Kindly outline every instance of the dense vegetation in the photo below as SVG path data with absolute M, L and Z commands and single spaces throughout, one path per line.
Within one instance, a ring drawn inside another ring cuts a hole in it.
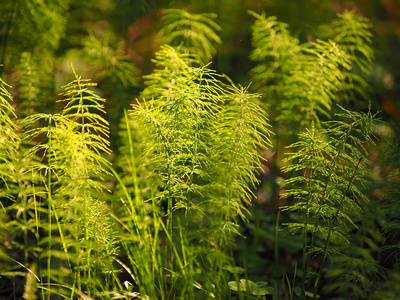
M 241 1 L 190 1 L 186 4 L 167 1 L 89 1 L 83 3 L 75 0 L 21 1 L 5 0 L 0 9 L 0 176 L 1 194 L 0 217 L 0 299 L 395 299 L 400 296 L 399 243 L 400 150 L 398 109 L 390 91 L 396 91 L 395 74 L 385 67 L 374 24 L 359 11 L 338 5 L 335 14 L 328 1 L 319 1 L 313 9 L 301 1 L 290 1 L 284 15 L 279 2 Z

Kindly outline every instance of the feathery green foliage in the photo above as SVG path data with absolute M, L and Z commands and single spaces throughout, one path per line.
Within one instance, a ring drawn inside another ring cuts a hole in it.
M 356 14 L 354 10 L 350 11 L 346 11 L 338 15 L 338 18 L 331 23 L 334 27 L 334 41 L 344 47 L 347 53 L 349 53 L 351 59 L 363 72 L 368 73 L 368 68 L 372 62 L 374 55 L 371 45 L 372 41 L 371 40 L 372 35 L 371 30 L 371 26 L 368 19 L 360 15 Z
M 352 65 L 350 70 L 344 72 L 345 80 L 342 86 L 345 98 L 349 100 L 353 99 L 358 96 L 365 98 L 368 90 L 368 85 L 362 74 L 368 74 L 374 58 L 374 54 L 371 46 L 372 42 L 371 39 L 372 35 L 371 30 L 371 26 L 368 19 L 357 14 L 353 11 L 346 11 L 341 14 L 338 14 L 338 18 L 332 21 L 332 26 L 334 27 L 333 34 L 333 41 L 340 45 L 346 52 L 349 56 L 350 61 Z
M 333 23 L 336 31 L 333 40 L 311 42 L 300 44 L 298 40 L 290 34 L 287 24 L 277 21 L 275 17 L 268 17 L 250 12 L 256 19 L 253 29 L 252 45 L 254 49 L 249 57 L 258 64 L 251 70 L 251 75 L 258 91 L 263 93 L 266 108 L 280 124 L 294 124 L 294 128 L 298 125 L 310 125 L 310 121 L 314 121 L 319 127 L 319 121 L 322 116 L 329 117 L 332 104 L 340 100 L 340 91 L 344 90 L 348 92 L 356 89 L 363 96 L 362 90 L 366 85 L 365 80 L 353 70 L 352 62 L 365 71 L 372 63 L 373 54 L 370 45 L 370 35 L 369 28 L 365 18 L 359 17 L 352 12 L 343 13 Z
M 12 196 L 7 188 L 8 184 L 12 182 L 15 175 L 15 168 L 10 158 L 14 156 L 14 152 L 18 143 L 19 138 L 15 133 L 17 127 L 14 123 L 10 116 L 10 113 L 15 115 L 13 107 L 11 106 L 9 102 L 12 98 L 10 94 L 7 89 L 9 87 L 0 77 L 0 135 L 1 145 L 0 164 L 0 183 L 2 187 L 1 196 L 3 198 L 12 198 Z M 1 209 L 5 210 L 2 199 L 1 205 Z
M 400 295 L 395 285 L 398 278 L 398 140 L 394 140 L 384 152 L 386 177 L 379 174 L 376 164 L 376 115 L 365 108 L 368 85 L 366 77 L 373 61 L 371 23 L 353 11 L 339 13 L 334 21 L 315 29 L 319 33 L 326 28 L 322 41 L 313 37 L 310 30 L 302 32 L 264 13 L 249 12 L 256 20 L 249 31 L 246 24 L 231 21 L 246 14 L 244 7 L 254 9 L 265 7 L 264 3 L 235 1 L 226 10 L 224 2 L 207 1 L 197 4 L 198 10 L 220 11 L 219 17 L 212 13 L 194 14 L 182 9 L 166 8 L 159 2 L 161 10 L 142 17 L 155 3 L 149 3 L 132 18 L 131 10 L 137 7 L 128 1 L 80 2 L 73 0 L 53 1 L 30 0 L 26 3 L 5 0 L 0 9 L 0 63 L 5 63 L 4 78 L 15 87 L 10 94 L 8 85 L 0 79 L 0 221 L 0 297 L 35 299 L 272 299 L 348 299 L 393 299 Z M 61 99 L 54 101 L 56 91 L 69 74 L 64 62 L 71 59 L 78 68 L 93 73 L 99 86 L 73 72 L 73 80 L 62 88 Z M 237 85 L 220 71 L 251 68 L 252 85 Z M 125 21 L 115 19 L 115 9 L 127 8 Z M 160 42 L 161 46 L 151 63 L 145 59 Z M 283 145 L 291 144 L 284 160 L 280 158 Z M 219 47 L 216 65 L 218 72 L 209 66 Z M 192 12 L 197 5 L 194 0 L 184 4 Z M 131 53 L 147 54 L 138 60 Z M 267 114 L 275 126 L 269 128 Z M 163 12 L 160 22 L 154 17 Z M 247 41 L 252 34 L 252 49 Z M 140 77 L 148 69 L 152 74 Z M 160 26 L 159 36 L 152 36 Z
M 262 94 L 264 99 L 269 99 L 269 101 L 275 101 L 280 97 L 283 86 L 283 82 L 290 76 L 290 72 L 297 58 L 300 54 L 300 48 L 298 40 L 292 37 L 288 29 L 288 25 L 282 22 L 277 21 L 277 18 L 273 16 L 267 18 L 265 13 L 259 15 L 251 11 L 248 12 L 257 19 L 252 27 L 252 42 L 253 50 L 250 55 L 250 59 L 258 64 L 252 69 L 251 74 L 256 89 Z
M 102 103 L 105 101 L 89 89 L 95 84 L 86 79 L 82 79 L 74 72 L 75 80 L 64 87 L 64 93 L 66 104 L 61 114 L 50 115 L 38 114 L 28 116 L 24 121 L 25 126 L 31 126 L 42 119 L 48 122 L 47 127 L 35 127 L 25 132 L 25 139 L 36 139 L 45 134 L 46 139 L 42 144 L 38 143 L 27 152 L 27 157 L 43 152 L 42 161 L 46 159 L 47 163 L 40 166 L 36 172 L 43 172 L 43 184 L 46 190 L 46 199 L 48 203 L 48 213 L 54 215 L 58 232 L 54 232 L 50 222 L 48 232 L 47 269 L 52 260 L 63 257 L 66 263 L 64 267 L 70 269 L 58 279 L 61 284 L 65 280 L 72 281 L 79 291 L 82 284 L 88 285 L 89 292 L 98 284 L 92 278 L 97 271 L 94 266 L 99 266 L 103 271 L 111 268 L 110 255 L 116 254 L 115 239 L 106 204 L 96 197 L 97 193 L 106 193 L 105 187 L 101 182 L 107 174 L 104 167 L 110 163 L 102 157 L 102 153 L 109 153 L 108 130 L 108 122 L 99 114 L 104 113 Z M 56 240 L 60 242 L 62 251 L 56 250 Z M 50 242 L 52 235 L 60 236 L 54 240 Z M 51 278 L 47 277 L 47 282 L 50 283 Z M 70 251 L 77 254 L 69 254 Z
M 388 171 L 387 176 L 387 184 L 384 188 L 383 204 L 387 215 L 384 229 L 385 231 L 385 243 L 382 249 L 386 255 L 386 259 L 392 261 L 396 267 L 399 265 L 400 245 L 398 238 L 400 234 L 400 207 L 398 201 L 400 194 L 400 149 L 399 151 L 400 141 L 398 136 L 392 136 L 387 145 L 382 152 L 383 155 L 382 166 L 386 167 Z M 396 289 L 392 290 L 388 290 L 381 293 L 389 298 L 394 298 L 399 296 L 399 291 Z M 393 285 L 398 275 L 398 268 L 396 268 L 391 275 L 387 282 L 387 285 Z
M 7 90 L 8 86 L 0 77 L 0 127 L 1 147 L 0 162 L 1 160 L 0 177 L 2 184 L 6 185 L 8 181 L 12 180 L 14 176 L 9 173 L 14 169 L 10 163 L 10 157 L 12 157 L 18 143 L 19 138 L 16 134 L 17 127 L 11 117 L 16 116 L 13 108 L 9 102 L 12 98 L 10 94 Z
M 212 20 L 216 18 L 216 14 L 192 14 L 185 10 L 181 9 L 165 9 L 163 19 L 164 26 L 162 28 L 159 33 L 162 36 L 161 43 L 175 47 L 179 46 L 182 52 L 189 53 L 204 64 L 210 61 L 213 56 L 216 52 L 216 46 L 222 42 L 216 31 L 220 31 L 221 29 L 219 25 Z
M 24 116 L 30 115 L 37 111 L 40 106 L 39 100 L 41 96 L 41 87 L 40 78 L 42 77 L 39 70 L 38 62 L 33 58 L 31 53 L 27 52 L 23 52 L 21 56 L 19 67 L 20 76 L 19 77 L 20 93 L 19 98 L 21 101 L 21 105 L 23 108 L 23 112 Z
M 330 244 L 348 242 L 347 234 L 351 228 L 357 227 L 352 220 L 362 212 L 361 205 L 369 200 L 360 189 L 366 185 L 366 178 L 369 174 L 367 145 L 374 145 L 374 129 L 376 118 L 370 113 L 355 113 L 343 109 L 344 113 L 337 116 L 346 120 L 341 120 L 326 122 L 327 128 L 319 130 L 313 128 L 300 135 L 300 141 L 293 144 L 289 147 L 298 150 L 290 154 L 286 161 L 294 161 L 283 170 L 287 172 L 296 172 L 298 175 L 286 180 L 283 186 L 288 190 L 282 197 L 293 197 L 298 201 L 292 205 L 282 209 L 299 213 L 301 222 L 286 224 L 291 232 L 301 232 L 304 238 L 303 255 L 303 267 L 306 273 L 303 282 L 303 295 L 306 291 L 305 282 L 316 276 L 314 288 L 314 299 L 317 294 L 321 275 L 327 258 L 330 254 Z M 311 255 L 322 254 L 321 265 L 317 273 L 309 271 L 309 263 Z M 317 244 L 317 238 L 322 240 L 321 244 Z M 308 241 L 308 233 L 312 235 Z
M 33 58 L 37 60 L 41 66 L 41 70 L 50 77 L 43 77 L 42 82 L 45 80 L 47 89 L 51 89 L 52 80 L 50 75 L 53 71 L 54 63 L 54 53 L 58 49 L 61 40 L 65 35 L 66 26 L 69 14 L 67 12 L 71 1 L 69 0 L 44 2 L 39 0 L 30 0 L 23 2 L 6 0 L 2 2 L 2 13 L 0 19 L 0 24 L 5 26 L 6 30 L 2 32 L 1 38 L 2 46 L 0 50 L 0 64 L 4 64 L 5 67 L 19 64 L 21 53 L 29 52 Z M 0 75 L 2 74 L 3 68 L 0 68 Z
M 169 263 L 168 268 L 184 279 L 185 284 L 179 293 L 186 292 L 190 295 L 194 295 L 193 285 L 196 281 L 208 295 L 215 294 L 222 295 L 226 294 L 226 284 L 215 284 L 221 280 L 227 281 L 220 268 L 233 264 L 229 258 L 228 251 L 232 233 L 237 233 L 236 216 L 244 217 L 242 200 L 248 203 L 251 193 L 246 184 L 257 182 L 253 172 L 259 167 L 259 156 L 258 147 L 264 148 L 268 143 L 266 138 L 269 134 L 265 117 L 244 88 L 223 85 L 219 80 L 220 76 L 206 67 L 192 67 L 198 62 L 169 46 L 163 46 L 161 51 L 157 53 L 155 62 L 159 67 L 153 74 L 146 77 L 148 86 L 142 95 L 150 96 L 155 100 L 147 100 L 134 106 L 131 115 L 148 134 L 149 146 L 143 153 L 150 158 L 146 163 L 151 171 L 159 178 L 160 184 L 151 201 L 166 210 L 159 212 L 166 216 L 166 224 L 162 225 L 166 239 L 166 253 L 162 254 Z M 168 252 L 176 253 L 175 258 L 169 257 Z
M 111 32 L 107 30 L 101 40 L 95 36 L 94 32 L 89 32 L 88 36 L 83 43 L 85 56 L 95 68 L 97 74 L 97 78 L 108 96 L 109 102 L 114 104 L 107 110 L 109 120 L 111 125 L 110 129 L 111 133 L 118 130 L 116 125 L 123 116 L 123 111 L 127 106 L 131 99 L 131 95 L 134 90 L 140 86 L 139 77 L 140 71 L 128 60 L 128 56 L 124 54 L 123 47 L 123 43 L 118 43 L 114 46 L 115 41 L 111 40 Z M 117 138 L 116 135 L 111 134 L 110 139 L 112 142 Z
M 122 55 L 122 45 L 118 45 L 116 49 L 110 46 L 110 39 L 111 33 L 108 31 L 102 41 L 96 38 L 93 32 L 90 32 L 88 37 L 84 42 L 84 51 L 86 55 L 94 65 L 102 71 L 99 73 L 98 77 L 102 79 L 104 77 L 110 81 L 109 84 L 122 84 L 125 88 L 132 87 L 136 87 L 139 85 L 138 78 L 138 71 L 133 64 L 128 61 L 126 56 Z
M 40 204 L 33 195 L 35 189 L 33 181 L 36 180 L 36 176 L 27 173 L 28 160 L 23 158 L 24 149 L 19 132 L 19 126 L 15 120 L 16 116 L 14 109 L 9 102 L 13 99 L 7 89 L 9 87 L 0 77 L 0 118 L 1 152 L 0 156 L 1 200 L 1 206 L 0 217 L 2 222 L 0 239 L 4 246 L 0 254 L 2 259 L 0 276 L 19 276 L 24 273 L 19 266 L 23 266 L 27 270 L 29 270 L 29 256 L 37 257 L 41 250 L 36 244 L 31 242 L 30 236 L 39 237 L 39 225 L 37 221 L 37 217 L 41 209 Z M 6 264 L 2 264 L 5 257 L 7 262 L 11 261 L 15 262 L 15 266 L 11 268 Z M 7 290 L 12 295 L 12 289 Z M 40 187 L 36 191 L 40 194 Z M 22 288 L 19 283 L 17 288 Z

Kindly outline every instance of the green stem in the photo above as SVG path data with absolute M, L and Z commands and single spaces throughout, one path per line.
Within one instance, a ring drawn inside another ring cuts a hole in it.
M 48 155 L 47 184 L 46 188 L 48 197 L 48 212 L 49 216 L 48 233 L 49 244 L 48 246 L 47 269 L 47 276 L 48 284 L 50 284 L 51 264 L 51 241 L 52 235 L 51 231 L 52 221 L 52 214 L 54 214 L 55 219 L 62 243 L 63 249 L 66 255 L 67 261 L 70 269 L 72 270 L 72 266 L 70 260 L 65 239 L 56 207 L 53 201 L 52 194 L 52 177 L 51 179 L 52 168 L 50 155 Z M 48 135 L 49 139 L 48 143 L 49 147 L 49 151 L 51 151 L 52 145 L 52 134 L 51 129 Z M 36 202 L 36 197 L 34 192 L 35 210 L 36 219 L 37 219 Z M 49 121 L 49 129 L 51 126 L 51 118 Z
M 141 195 L 138 182 L 137 176 L 136 161 L 133 149 L 133 143 L 130 128 L 130 124 L 128 116 L 126 109 L 124 109 L 125 123 L 126 121 L 129 144 L 130 156 L 132 172 L 134 188 L 135 200 L 137 207 L 141 207 L 142 204 L 141 199 Z M 131 209 L 133 209 L 132 204 L 131 205 Z
M 89 233 L 89 218 L 88 205 L 88 201 L 89 201 L 87 193 L 84 193 L 84 200 L 83 198 L 84 204 L 84 210 L 85 236 L 85 240 L 87 243 L 87 268 L 88 282 L 91 283 L 91 263 L 90 265 L 91 260 L 91 256 L 92 240 Z M 88 290 L 88 296 L 91 296 L 90 287 L 89 289 L 90 285 L 89 283 Z
M 302 261 L 302 265 L 304 272 L 302 280 L 302 296 L 305 300 L 305 298 L 307 275 L 310 263 L 310 259 L 311 258 L 307 259 L 307 237 L 309 221 L 310 214 L 309 213 L 311 198 L 312 192 L 313 194 L 312 187 L 312 180 L 314 176 L 313 169 L 314 169 L 314 165 L 312 165 L 310 169 L 310 174 L 308 178 L 308 193 L 306 207 L 306 215 L 305 226 L 303 234 L 303 244 Z
M 350 127 L 346 133 L 345 133 L 343 138 L 338 139 L 342 142 L 338 145 L 338 149 L 340 146 L 340 150 L 337 151 L 335 156 L 332 160 L 329 167 L 329 173 L 327 178 L 325 181 L 325 185 L 324 189 L 320 198 L 321 199 L 323 200 L 328 198 L 329 196 L 328 191 L 328 187 L 331 181 L 331 178 L 335 171 L 335 166 L 337 165 L 340 155 L 344 150 L 345 144 L 355 124 L 353 122 L 350 126 Z M 326 201 L 323 203 L 318 203 L 319 205 L 318 211 L 316 213 L 316 220 L 313 232 L 312 233 L 311 241 L 310 245 L 311 249 L 315 244 L 315 240 L 316 228 L 319 226 L 319 222 L 321 218 L 320 215 L 321 210 L 323 205 Z
M 51 271 L 51 240 L 52 236 L 51 232 L 52 208 L 52 195 L 51 174 L 51 168 L 50 159 L 49 159 L 47 172 L 48 172 L 47 182 L 48 202 L 48 244 L 47 265 L 47 284 L 50 285 Z M 51 135 L 49 135 L 49 147 L 51 147 Z M 47 296 L 49 300 L 50 298 L 50 292 L 48 292 Z
M 40 239 L 39 232 L 39 223 L 40 221 L 38 217 L 38 212 L 37 203 L 35 187 L 34 174 L 33 167 L 32 170 L 32 189 L 34 205 L 35 220 L 36 230 L 36 237 L 39 244 L 39 237 Z
M 345 196 L 350 188 L 354 180 L 359 166 L 363 158 L 364 157 L 360 157 L 351 177 L 341 199 L 341 200 L 329 228 L 327 239 L 324 248 L 323 254 L 323 258 L 319 269 L 314 287 L 315 288 L 314 295 L 314 300 L 316 299 L 317 294 L 320 283 L 320 279 L 327 255 L 330 242 L 334 226 L 335 226 L 344 203 Z

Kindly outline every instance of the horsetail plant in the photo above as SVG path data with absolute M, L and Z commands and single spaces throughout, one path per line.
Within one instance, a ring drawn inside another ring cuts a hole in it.
M 372 64 L 373 54 L 370 43 L 370 27 L 365 18 L 357 15 L 352 10 L 339 15 L 332 23 L 334 29 L 332 38 L 327 41 L 319 40 L 303 43 L 291 35 L 287 24 L 277 21 L 275 17 L 268 17 L 250 12 L 256 19 L 252 29 L 253 33 L 252 44 L 254 48 L 249 58 L 258 64 L 250 72 L 257 90 L 264 95 L 266 110 L 273 115 L 275 120 L 286 127 L 297 124 L 310 127 L 310 120 L 318 126 L 321 117 L 329 117 L 332 105 L 338 102 L 344 94 L 348 100 L 355 91 L 365 98 L 364 90 L 367 84 L 356 68 L 357 66 L 365 73 Z
M 27 140 L 36 139 L 44 134 L 47 138 L 43 144 L 37 144 L 27 152 L 28 156 L 41 152 L 45 152 L 42 160 L 46 158 L 47 164 L 42 166 L 40 171 L 44 171 L 43 183 L 47 191 L 47 197 L 49 213 L 54 214 L 63 251 L 66 257 L 67 267 L 72 274 L 67 274 L 79 293 L 82 285 L 87 285 L 89 296 L 96 285 L 96 264 L 103 271 L 111 266 L 110 255 L 116 254 L 115 243 L 115 237 L 111 228 L 106 205 L 96 194 L 106 192 L 105 186 L 98 180 L 106 175 L 105 166 L 109 163 L 102 157 L 102 153 L 109 153 L 107 136 L 108 132 L 107 123 L 99 113 L 104 112 L 102 105 L 103 100 L 92 92 L 89 88 L 95 85 L 86 79 L 82 79 L 74 72 L 75 80 L 64 87 L 65 92 L 61 95 L 69 98 L 59 101 L 67 101 L 63 111 L 56 115 L 37 114 L 27 117 L 24 121 L 25 126 L 31 126 L 43 119 L 48 121 L 48 125 L 44 127 L 35 127 L 25 132 Z M 47 264 L 48 271 L 47 275 L 48 285 L 50 284 L 50 272 L 51 256 L 55 254 L 53 248 L 51 217 L 49 218 Z M 70 254 L 73 248 L 76 255 Z M 66 280 L 61 277 L 60 281 Z
M 237 217 L 244 218 L 245 203 L 249 201 L 251 194 L 247 184 L 255 184 L 257 181 L 253 174 L 259 166 L 260 160 L 258 149 L 266 147 L 269 143 L 267 137 L 270 133 L 267 127 L 266 119 L 256 102 L 257 95 L 248 94 L 247 89 L 221 83 L 222 77 L 205 66 L 197 67 L 198 61 L 166 44 L 156 55 L 156 63 L 159 67 L 154 73 L 146 77 L 148 86 L 141 95 L 154 98 L 134 105 L 130 115 L 148 135 L 147 149 L 143 149 L 144 155 L 149 157 L 145 164 L 158 179 L 159 185 L 155 187 L 153 197 L 148 200 L 161 209 L 155 212 L 156 216 L 160 215 L 164 218 L 157 223 L 165 248 L 156 249 L 168 276 L 172 279 L 168 282 L 161 278 L 166 289 L 164 296 L 173 294 L 196 296 L 195 288 L 206 297 L 222 296 L 228 293 L 227 276 L 224 268 L 233 265 L 229 252 L 232 240 L 232 234 L 237 234 Z
M 35 192 L 40 195 L 40 188 L 35 188 L 34 184 L 37 182 L 37 176 L 28 172 L 26 166 L 32 162 L 22 156 L 25 149 L 21 137 L 19 124 L 13 119 L 16 119 L 16 114 L 14 109 L 9 102 L 13 99 L 7 89 L 9 86 L 0 78 L 0 123 L 1 147 L 0 162 L 1 198 L 1 206 L 0 217 L 2 221 L 2 231 L 15 235 L 9 239 L 4 239 L 3 233 L 1 236 L 3 242 L 5 242 L 6 249 L 15 247 L 18 250 L 9 255 L 11 253 L 0 253 L 2 259 L 6 258 L 16 263 L 19 267 L 10 269 L 1 267 L 0 276 L 7 273 L 13 276 L 17 276 L 21 273 L 17 268 L 22 267 L 31 272 L 30 268 L 34 269 L 36 264 L 30 260 L 30 256 L 36 256 L 42 253 L 37 243 L 32 243 L 30 236 L 34 236 L 38 241 L 40 228 L 38 216 L 42 210 L 41 205 L 35 197 Z
M 162 18 L 164 24 L 159 33 L 161 37 L 161 43 L 175 47 L 180 47 L 181 52 L 193 55 L 198 60 L 203 64 L 208 63 L 216 52 L 216 46 L 222 43 L 221 39 L 218 35 L 217 32 L 221 30 L 220 26 L 213 20 L 217 16 L 214 14 L 194 14 L 182 9 L 164 9 L 164 14 Z
M 308 299 L 332 294 L 360 299 L 370 296 L 374 299 L 383 298 L 384 293 L 370 294 L 382 269 L 375 253 L 398 255 L 398 167 L 398 140 L 387 152 L 387 164 L 391 166 L 390 190 L 384 196 L 392 211 L 385 207 L 380 210 L 388 220 L 378 217 L 365 223 L 373 202 L 366 192 L 370 172 L 369 151 L 374 145 L 376 116 L 369 112 L 352 112 L 334 104 L 361 106 L 367 91 L 366 76 L 373 60 L 369 21 L 352 11 L 339 14 L 331 24 L 331 34 L 327 40 L 293 35 L 288 25 L 262 13 L 249 12 L 256 19 L 252 29 L 251 75 L 254 85 L 240 86 L 211 68 L 209 62 L 222 42 L 214 14 L 193 14 L 181 9 L 164 9 L 158 41 L 163 44 L 153 60 L 155 67 L 151 74 L 138 78 L 139 72 L 124 53 L 132 53 L 133 45 L 115 44 L 115 22 L 107 31 L 99 21 L 86 38 L 76 40 L 88 61 L 99 75 L 99 86 L 73 72 L 74 80 L 65 86 L 56 106 L 64 105 L 60 112 L 49 114 L 36 112 L 47 107 L 59 73 L 53 56 L 66 50 L 62 37 L 71 30 L 66 18 L 82 18 L 80 11 L 69 14 L 70 0 L 23 7 L 7 0 L 4 5 L 7 20 L 3 38 L 14 51 L 6 54 L 6 43 L 1 47 L 1 60 L 16 66 L 16 74 L 10 67 L 5 74 L 19 80 L 14 95 L 18 109 L 14 110 L 7 84 L 0 78 L 0 140 L 1 230 L 0 276 L 14 283 L 1 291 L 1 295 L 31 299 L 248 299 L 272 294 L 274 299 L 284 297 Z M 274 216 L 273 200 L 260 196 L 258 204 L 270 204 L 271 216 L 260 209 L 253 219 L 249 207 L 258 195 L 265 195 L 258 185 L 257 172 L 262 166 L 267 172 L 262 177 L 266 185 L 272 184 L 286 204 Z M 254 231 L 250 264 L 237 239 L 248 233 Z M 276 148 L 274 153 L 265 150 L 271 146 L 268 114 L 274 125 Z M 283 162 L 278 157 L 280 137 L 290 151 Z M 29 12 L 36 16 L 24 19 L 21 26 L 15 27 L 13 22 Z M 280 234 L 280 227 L 297 236 L 290 240 Z M 97 88 L 113 103 L 105 108 L 105 100 L 96 94 Z M 141 89 L 142 82 L 145 87 L 129 110 L 127 105 Z M 262 156 L 274 155 L 270 171 Z M 263 281 L 253 282 L 256 277 L 275 280 L 272 286 Z M 387 284 L 393 284 L 399 273 L 394 269 Z M 274 256 L 272 264 L 265 268 L 265 255 Z M 279 187 L 281 172 L 286 172 L 287 178 Z M 248 218 L 256 224 L 241 228 Z M 387 221 L 387 232 L 378 227 Z M 371 226 L 378 232 L 369 238 Z M 235 265 L 244 261 L 246 270 Z M 258 254 L 265 254 L 259 265 Z M 294 268 L 289 270 L 284 260 Z M 32 27 L 38 30 L 31 36 Z M 299 136 L 289 135 L 301 131 Z
M 8 173 L 14 169 L 11 164 L 10 157 L 13 157 L 12 152 L 16 151 L 19 138 L 16 133 L 17 126 L 10 117 L 15 117 L 14 109 L 9 102 L 12 98 L 11 94 L 7 91 L 8 86 L 0 77 L 0 126 L 1 147 L 0 162 L 1 160 L 0 169 L 0 179 L 5 186 L 14 176 Z M 7 198 L 7 194 L 3 196 Z M 2 207 L 4 209 L 3 204 Z
M 367 183 L 366 178 L 369 174 L 368 146 L 374 145 L 374 128 L 377 120 L 375 115 L 369 113 L 362 113 L 353 112 L 343 109 L 343 113 L 337 116 L 343 120 L 324 122 L 326 128 L 318 130 L 313 128 L 299 135 L 300 141 L 288 146 L 297 151 L 288 154 L 286 161 L 293 163 L 284 168 L 284 172 L 292 172 L 297 175 L 284 181 L 284 186 L 287 190 L 283 198 L 293 197 L 297 202 L 290 206 L 285 206 L 283 210 L 298 213 L 300 222 L 285 224 L 291 233 L 301 232 L 304 240 L 302 266 L 305 272 L 303 279 L 302 294 L 304 298 L 307 292 L 306 282 L 314 281 L 314 300 L 317 296 L 321 277 L 327 258 L 333 250 L 331 244 L 348 242 L 346 235 L 351 228 L 358 228 L 352 220 L 362 212 L 362 203 L 368 202 L 368 198 L 363 194 L 362 189 Z M 315 274 L 310 268 L 311 255 L 321 255 L 320 267 Z M 317 242 L 321 238 L 321 243 Z
M 368 90 L 368 84 L 363 76 L 364 75 L 368 75 L 374 58 L 374 53 L 371 45 L 372 43 L 372 39 L 371 26 L 368 19 L 355 13 L 356 11 L 352 10 L 338 14 L 337 18 L 332 22 L 333 32 L 333 41 L 339 45 L 348 55 L 350 61 L 351 67 L 349 70 L 343 70 L 344 80 L 341 89 L 345 100 L 351 100 L 358 96 L 365 98 Z

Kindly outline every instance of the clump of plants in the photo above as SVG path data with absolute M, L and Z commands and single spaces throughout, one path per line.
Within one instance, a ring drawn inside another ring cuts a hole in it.
M 395 295 L 381 291 L 386 272 L 378 256 L 389 252 L 397 264 L 397 210 L 391 210 L 398 188 L 398 151 L 389 142 L 384 163 L 390 171 L 390 188 L 379 201 L 368 188 L 374 178 L 372 154 L 377 143 L 379 119 L 365 99 L 367 83 L 365 78 L 373 59 L 369 21 L 352 11 L 341 14 L 331 24 L 331 36 L 323 40 L 311 39 L 304 43 L 290 32 L 288 25 L 264 14 L 250 13 L 255 19 L 252 29 L 252 52 L 248 54 L 254 65 L 249 75 L 254 83 L 243 86 L 214 70 L 210 61 L 222 42 L 217 32 L 222 30 L 213 14 L 194 14 L 182 9 L 168 9 L 163 12 L 159 49 L 154 55 L 152 73 L 139 77 L 140 72 L 123 53 L 123 44 L 114 46 L 109 32 L 102 41 L 93 30 L 81 42 L 85 57 L 99 73 L 99 86 L 72 69 L 72 79 L 52 101 L 52 112 L 45 111 L 51 101 L 41 102 L 41 97 L 48 95 L 49 69 L 42 70 L 33 50 L 9 61 L 18 62 L 17 109 L 12 104 L 11 87 L 0 78 L 0 182 L 1 186 L 0 275 L 6 284 L 0 287 L 1 295 L 34 299 L 320 299 L 364 298 L 381 299 Z M 252 208 L 268 183 L 272 185 L 283 206 L 270 209 L 272 217 Z M 54 40 L 47 54 L 50 58 L 65 30 L 64 21 L 51 31 Z M 120 100 L 121 107 L 107 107 L 107 97 Z M 373 217 L 372 207 L 380 202 L 387 204 Z M 394 282 L 399 274 L 391 269 L 387 282 Z M 240 243 L 252 244 L 249 252 L 240 249 Z M 68 8 L 65 4 L 54 11 L 58 14 Z M 39 5 L 50 19 L 50 11 Z M 28 39 L 32 50 L 38 46 Z M 7 2 L 7 9 L 17 9 Z M 103 97 L 102 88 L 110 92 Z M 349 106 L 362 108 L 354 112 Z M 26 32 L 20 29 L 18 39 Z M 138 96 L 130 95 L 139 90 Z

